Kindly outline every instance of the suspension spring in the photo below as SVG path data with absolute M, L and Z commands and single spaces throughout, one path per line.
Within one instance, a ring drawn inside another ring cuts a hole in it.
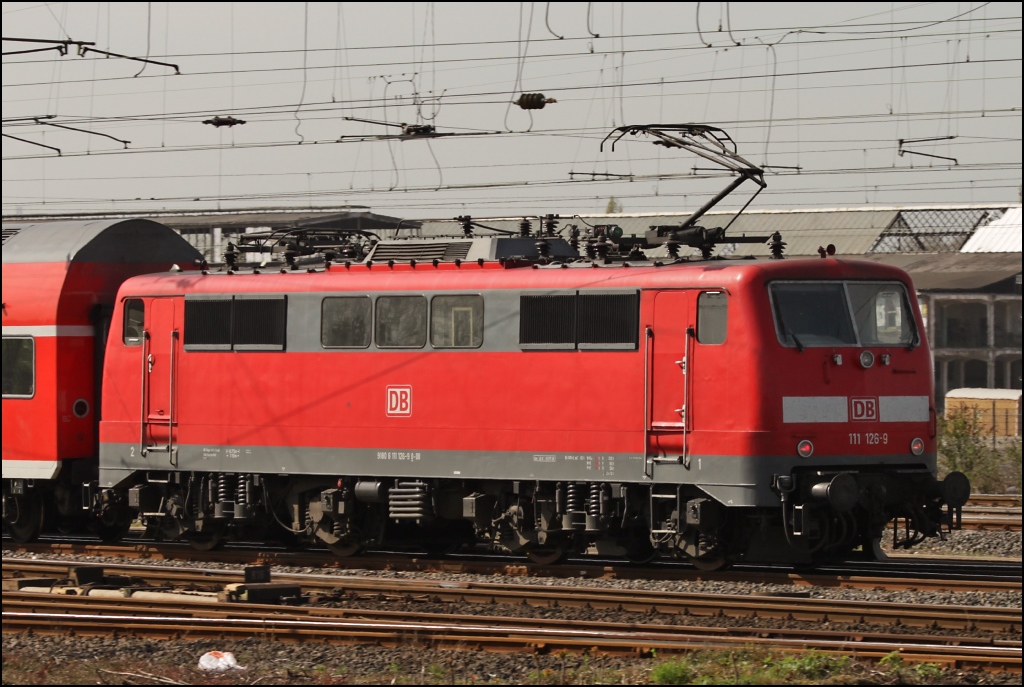
M 236 502 L 244 505 L 250 503 L 249 486 L 248 476 L 243 474 L 239 474 L 237 479 L 236 498 Z
M 581 513 L 586 511 L 587 490 L 586 492 L 587 485 L 585 483 L 569 483 L 567 488 L 566 501 L 566 513 Z
M 587 504 L 587 514 L 594 517 L 598 517 L 601 515 L 602 493 L 602 485 L 599 483 L 591 483 L 589 486 L 589 496 Z
M 220 474 L 217 478 L 217 502 L 226 502 L 233 501 L 233 494 L 232 485 L 230 479 L 231 476 L 227 474 Z

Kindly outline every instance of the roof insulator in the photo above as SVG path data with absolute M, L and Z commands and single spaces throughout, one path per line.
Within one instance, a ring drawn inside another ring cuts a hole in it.
M 435 268 L 439 266 L 440 261 L 436 258 L 432 260 L 432 263 Z
M 415 267 L 417 263 L 418 262 L 414 259 L 411 259 L 409 262 L 411 267 Z
M 395 264 L 395 261 L 392 259 L 388 261 L 388 266 L 389 268 L 393 268 Z
M 458 258 L 457 257 L 454 261 L 454 264 L 457 266 L 455 267 L 460 267 L 462 262 L 462 260 Z
M 485 261 L 483 258 L 478 258 L 477 260 L 477 264 L 481 267 L 484 265 Z
M 553 98 L 546 98 L 542 93 L 524 93 L 513 103 L 525 110 L 536 110 L 543 109 L 547 104 L 558 102 Z

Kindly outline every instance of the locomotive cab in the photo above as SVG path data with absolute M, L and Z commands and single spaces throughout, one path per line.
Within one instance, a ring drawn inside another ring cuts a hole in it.
M 936 478 L 936 420 L 928 352 L 912 288 L 896 275 L 829 279 L 775 279 L 766 283 L 779 365 L 767 373 L 766 384 L 781 407 L 777 447 L 794 457 L 790 469 L 772 474 L 772 488 L 780 499 L 782 532 L 789 547 L 811 554 L 826 550 L 841 551 L 876 542 L 888 522 L 894 521 L 894 548 L 909 547 L 954 526 L 971 489 L 963 474 L 953 473 L 940 482 Z

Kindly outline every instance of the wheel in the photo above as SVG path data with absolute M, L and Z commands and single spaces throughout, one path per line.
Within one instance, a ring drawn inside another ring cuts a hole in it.
M 724 556 L 711 556 L 699 558 L 688 556 L 688 562 L 698 570 L 704 572 L 711 572 L 721 570 L 727 567 L 728 563 Z
M 556 546 L 533 546 L 526 550 L 526 555 L 530 561 L 538 565 L 546 566 L 556 564 L 566 558 L 567 552 L 564 547 Z
M 111 544 L 119 542 L 129 532 L 133 519 L 131 511 L 126 509 L 108 508 L 103 510 L 99 517 L 94 522 L 91 528 L 95 535 L 104 543 Z
M 455 553 L 464 546 L 462 542 L 448 542 L 440 541 L 438 542 L 429 542 L 422 545 L 423 549 L 428 556 L 434 558 L 441 558 Z
M 363 548 L 360 543 L 342 539 L 333 544 L 326 545 L 333 555 L 342 558 L 347 558 L 357 555 L 362 552 Z
M 649 538 L 644 537 L 642 538 L 638 537 L 631 542 L 626 554 L 626 558 L 629 562 L 640 565 L 650 563 L 657 555 L 657 551 L 650 542 Z
M 215 550 L 220 548 L 226 543 L 221 532 L 212 531 L 210 532 L 191 532 L 184 535 L 192 549 L 203 552 Z
M 11 497 L 8 506 L 9 519 L 5 523 L 8 532 L 13 540 L 18 543 L 28 543 L 37 540 L 42 532 L 44 520 L 44 508 L 38 495 L 30 494 L 26 495 Z

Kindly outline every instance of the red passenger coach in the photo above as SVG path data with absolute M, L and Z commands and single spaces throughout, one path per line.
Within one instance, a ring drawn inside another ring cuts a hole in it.
M 22 539 L 34 537 L 41 528 L 47 503 L 57 518 L 81 518 L 83 506 L 81 486 L 95 481 L 97 465 L 98 386 L 106 336 L 118 287 L 130 276 L 169 269 L 174 262 L 190 267 L 199 253 L 170 229 L 149 220 L 7 224 L 3 225 L 3 403 L 3 483 L 5 523 L 13 536 Z

